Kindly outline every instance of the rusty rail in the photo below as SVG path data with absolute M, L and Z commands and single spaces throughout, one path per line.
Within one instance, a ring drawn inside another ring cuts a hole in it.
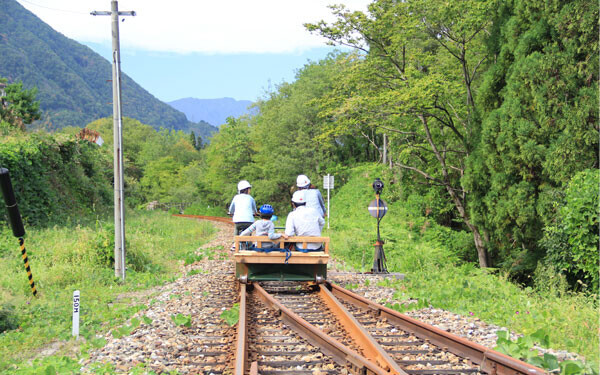
M 386 319 L 396 324 L 402 329 L 412 333 L 419 338 L 428 340 L 433 344 L 447 349 L 451 352 L 480 366 L 481 370 L 492 375 L 513 375 L 517 374 L 532 375 L 546 375 L 546 371 L 463 338 L 417 320 L 369 300 L 337 285 L 326 282 L 326 288 L 331 291 L 332 295 L 353 304 L 372 310 L 376 316 Z M 308 340 L 318 345 L 331 355 L 338 360 L 356 368 L 362 368 L 372 374 L 388 375 L 397 372 L 395 368 L 390 373 L 369 360 L 356 353 L 314 327 L 277 301 L 255 282 L 254 288 L 265 302 L 273 308 L 281 312 L 282 318 Z M 246 338 L 245 294 L 247 285 L 240 284 L 244 289 L 244 300 L 240 299 L 240 324 L 245 324 L 238 329 L 238 344 L 236 360 L 236 374 L 242 374 L 247 365 Z M 233 225 L 231 218 L 194 215 L 174 214 L 174 216 L 223 222 Z M 374 355 L 377 362 L 390 369 L 385 363 L 386 359 Z M 256 363 L 252 363 L 251 373 L 256 370 Z M 242 301 L 245 307 L 242 311 Z M 244 345 L 242 354 L 241 345 Z M 238 366 L 242 369 L 239 373 Z M 322 291 L 324 295 L 329 293 Z
M 234 374 L 237 375 L 244 375 L 247 367 L 248 354 L 247 351 L 247 322 L 246 295 L 247 293 L 246 284 L 238 283 L 240 290 L 239 313 L 238 328 L 237 326 L 236 352 Z
M 271 295 L 267 292 L 257 283 L 253 283 L 254 292 L 270 307 L 277 310 L 281 313 L 282 320 L 292 327 L 296 332 L 314 345 L 318 346 L 326 353 L 332 356 L 339 364 L 344 364 L 349 368 L 351 373 L 364 374 L 386 375 L 395 374 L 397 372 L 389 372 L 381 368 L 366 358 L 355 352 L 313 326 L 309 323 L 300 317 L 290 309 L 284 306 Z
M 396 324 L 402 329 L 413 333 L 418 337 L 429 340 L 433 344 L 446 349 L 457 355 L 468 359 L 481 366 L 481 370 L 492 375 L 512 375 L 516 374 L 539 375 L 547 374 L 544 370 L 480 345 L 458 336 L 419 321 L 391 309 L 370 301 L 363 297 L 334 284 L 327 282 L 326 286 L 335 296 L 353 304 L 372 310 L 376 316 L 386 319 Z
M 223 222 L 229 224 L 234 225 L 231 218 L 225 217 L 204 216 L 198 215 L 190 215 L 178 214 L 174 214 L 171 216 L 190 218 L 207 220 L 214 221 Z
M 376 363 L 391 374 L 407 375 L 380 345 L 375 341 L 371 335 L 354 317 L 334 296 L 327 287 L 319 284 L 319 295 L 326 305 L 334 314 L 346 330 L 356 341 L 357 345 L 362 349 L 365 356 Z

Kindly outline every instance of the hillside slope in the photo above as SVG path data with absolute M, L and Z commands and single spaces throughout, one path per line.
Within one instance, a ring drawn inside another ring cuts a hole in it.
M 188 120 L 194 122 L 203 120 L 215 126 L 219 126 L 225 123 L 227 117 L 238 117 L 247 114 L 253 114 L 257 111 L 247 109 L 253 103 L 248 100 L 236 100 L 232 98 L 208 99 L 184 98 L 167 103 L 174 108 L 182 112 L 186 115 Z
M 111 63 L 87 47 L 64 36 L 54 30 L 14 0 L 0 0 L 0 77 L 7 77 L 9 82 L 22 81 L 26 88 L 37 87 L 41 110 L 43 111 L 42 121 L 52 130 L 66 126 L 84 126 L 95 119 L 112 116 L 112 106 Z M 187 131 L 190 125 L 202 130 L 204 137 L 217 130 L 204 123 L 191 125 L 183 114 L 157 99 L 125 74 L 122 75 L 123 115 L 137 119 L 156 128 L 162 127 Z
M 463 231 L 455 231 L 437 224 L 428 215 L 432 207 L 428 199 L 403 188 L 387 167 L 366 163 L 337 173 L 334 194 L 331 199 L 331 229 L 323 233 L 331 237 L 331 251 L 339 267 L 367 272 L 372 268 L 375 242 L 377 236 L 375 219 L 369 215 L 367 208 L 374 195 L 371 183 L 379 176 L 385 184 L 381 197 L 387 204 L 389 210 L 380 223 L 389 272 L 401 272 L 407 276 L 404 280 L 387 279 L 386 285 L 396 288 L 395 299 L 414 302 L 392 306 L 400 311 L 418 309 L 430 306 L 477 318 L 528 335 L 540 330 L 548 334 L 551 347 L 585 355 L 592 364 L 598 361 L 598 326 L 596 297 L 568 293 L 558 285 L 557 277 L 550 272 L 531 276 L 536 280 L 533 287 L 521 287 L 494 269 L 483 270 L 477 267 L 475 251 L 471 234 Z

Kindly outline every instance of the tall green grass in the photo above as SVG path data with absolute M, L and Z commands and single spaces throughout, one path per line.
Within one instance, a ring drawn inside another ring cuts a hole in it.
M 176 278 L 181 263 L 201 245 L 209 240 L 215 229 L 210 224 L 182 218 L 176 218 L 161 212 L 133 212 L 126 217 L 127 275 L 125 283 L 115 277 L 111 259 L 114 251 L 113 226 L 111 222 L 99 221 L 88 226 L 59 227 L 37 230 L 28 227 L 26 244 L 33 274 L 39 293 L 37 298 L 32 297 L 17 242 L 5 227 L 0 234 L 0 296 L 2 303 L 0 310 L 0 329 L 4 321 L 9 329 L 0 334 L 0 372 L 13 373 L 19 369 L 28 373 L 24 368 L 46 368 L 45 361 L 56 362 L 56 358 L 40 359 L 32 365 L 28 363 L 40 349 L 57 340 L 70 340 L 59 355 L 68 349 L 83 354 L 89 345 L 101 345 L 94 336 L 122 323 L 133 314 L 146 306 L 136 304 L 134 297 L 123 297 L 123 293 L 140 291 Z M 71 304 L 73 290 L 81 290 L 81 336 L 87 339 L 76 343 L 71 338 Z
M 389 271 L 406 273 L 406 279 L 402 281 L 389 281 L 388 285 L 397 289 L 396 296 L 400 301 L 415 297 L 421 301 L 418 305 L 394 306 L 400 310 L 430 305 L 462 314 L 472 315 L 523 334 L 530 334 L 541 328 L 548 333 L 552 348 L 569 350 L 585 356 L 587 360 L 597 363 L 599 357 L 598 348 L 598 298 L 567 292 L 565 287 L 554 281 L 561 277 L 550 270 L 542 270 L 536 275 L 535 288 L 518 286 L 513 283 L 505 276 L 492 269 L 483 270 L 463 259 L 476 259 L 471 235 L 441 227 L 428 218 L 415 213 L 423 203 L 417 196 L 389 204 L 389 210 L 381 222 L 381 235 L 385 242 L 384 247 Z M 385 168 L 366 165 L 353 169 L 349 180 L 334 196 L 331 203 L 331 223 L 332 253 L 355 269 L 367 272 L 372 268 L 374 244 L 376 237 L 376 221 L 367 211 L 368 203 L 375 198 L 371 185 L 375 177 L 383 177 L 384 182 L 389 185 Z M 385 188 L 381 196 L 384 201 L 389 190 Z

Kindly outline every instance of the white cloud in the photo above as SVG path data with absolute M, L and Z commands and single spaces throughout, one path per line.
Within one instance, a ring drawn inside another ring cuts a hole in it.
M 125 17 L 125 21 L 120 23 L 121 46 L 147 50 L 186 53 L 192 52 L 211 53 L 291 53 L 325 45 L 324 39 L 308 32 L 302 25 L 307 22 L 316 22 L 322 19 L 333 20 L 328 4 L 344 3 L 351 10 L 365 10 L 369 0 L 306 0 L 302 1 L 272 0 L 245 1 L 241 0 L 173 0 L 169 1 L 145 0 L 120 0 L 119 11 L 136 10 L 137 17 Z M 27 8 L 55 29 L 73 39 L 84 42 L 110 43 L 110 16 L 89 16 L 91 10 L 105 11 L 110 10 L 110 0 L 18 0 L 20 4 Z

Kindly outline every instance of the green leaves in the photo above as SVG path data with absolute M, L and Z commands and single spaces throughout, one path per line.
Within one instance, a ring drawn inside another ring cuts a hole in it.
M 598 79 L 598 22 L 598 9 L 585 1 L 552 2 L 531 1 L 499 2 L 488 45 L 496 61 L 486 73 L 480 89 L 482 102 L 482 123 L 481 138 L 464 180 L 466 188 L 472 191 L 472 206 L 477 210 L 477 218 L 490 233 L 490 243 L 494 243 L 500 259 L 520 278 L 526 278 L 539 259 L 557 250 L 561 255 L 548 259 L 556 269 L 562 269 L 564 264 L 584 262 L 586 258 L 566 260 L 563 253 L 570 245 L 559 235 L 540 245 L 544 225 L 551 228 L 557 221 L 557 210 L 553 203 L 562 204 L 560 196 L 564 193 L 566 184 L 580 171 L 597 168 L 598 151 L 598 88 L 596 83 Z M 582 269 L 572 271 L 572 288 L 578 288 L 575 280 L 581 279 Z M 598 183 L 590 196 L 597 196 Z M 597 267 L 591 274 L 598 276 Z M 568 237 L 571 229 L 563 231 Z M 573 233 L 581 231 L 573 228 Z
M 550 344 L 548 335 L 542 328 L 531 335 L 519 337 L 516 342 L 511 341 L 507 331 L 497 331 L 497 346 L 495 350 L 515 358 L 523 360 L 535 366 L 554 372 L 560 368 L 561 375 L 588 374 L 593 374 L 592 367 L 586 365 L 580 361 L 563 361 L 560 365 L 555 355 L 545 353 L 541 357 L 538 351 L 532 348 L 537 343 L 543 347 L 549 347 Z
M 600 179 L 600 172 L 591 169 L 580 172 L 573 177 L 566 188 L 564 200 L 557 202 L 561 207 L 558 211 L 558 216 L 556 222 L 544 227 L 544 236 L 539 244 L 547 250 L 546 260 L 555 267 L 577 281 L 573 288 L 587 289 L 598 292 L 599 269 L 597 260 L 598 228 L 599 207 L 598 192 L 598 186 Z
M 40 119 L 39 102 L 35 100 L 37 93 L 37 89 L 33 88 L 29 90 L 23 88 L 22 82 L 6 85 L 4 90 L 6 95 L 2 100 L 2 104 L 0 104 L 0 120 L 5 121 L 13 126 L 22 130 L 25 130 L 25 124 L 30 124 L 34 121 Z M 0 78 L 0 82 L 7 80 Z
M 50 135 L 42 133 L 28 133 L 13 137 L 0 137 L 0 165 L 9 169 L 19 208 L 25 222 L 32 225 L 64 224 L 69 217 L 82 220 L 94 213 L 101 212 L 112 199 L 110 193 L 110 174 L 109 159 L 97 146 L 62 135 Z
M 543 329 L 539 329 L 539 330 L 532 334 L 531 333 L 531 338 L 537 342 L 539 343 L 539 345 L 545 348 L 549 348 L 550 347 L 550 343 L 549 336 Z
M 598 375 L 599 371 L 598 370 L 598 364 L 593 365 L 589 362 L 584 364 L 582 361 L 574 360 L 567 360 L 560 363 L 561 375 L 573 375 L 577 374 L 594 375 Z
M 101 337 L 94 337 L 89 340 L 92 347 L 97 349 L 105 346 L 107 342 L 105 338 Z
M 227 325 L 232 326 L 238 323 L 239 319 L 239 305 L 240 304 L 236 303 L 232 306 L 232 308 L 224 310 L 219 317 L 224 320 Z
M 112 333 L 113 337 L 117 338 L 118 339 L 124 336 L 130 335 L 140 324 L 142 322 L 137 318 L 132 318 L 130 322 L 132 324 L 128 325 L 124 325 L 116 329 L 113 329 Z
M 191 326 L 191 316 L 179 313 L 176 315 L 171 315 L 171 320 L 178 326 L 192 327 Z

